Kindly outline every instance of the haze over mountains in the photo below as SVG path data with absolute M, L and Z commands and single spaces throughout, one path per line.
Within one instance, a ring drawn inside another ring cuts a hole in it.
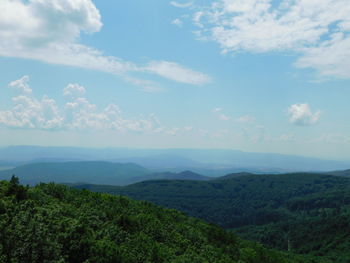
M 267 153 L 251 153 L 234 150 L 196 149 L 145 149 L 111 148 L 98 149 L 88 148 L 61 147 L 20 146 L 11 146 L 0 148 L 0 166 L 16 166 L 30 163 L 80 161 L 105 161 L 123 163 L 134 163 L 154 171 L 165 172 L 163 171 L 180 172 L 186 170 L 190 170 L 194 172 L 208 176 L 220 176 L 234 172 L 273 173 L 300 171 L 320 171 L 343 170 L 350 168 L 350 162 L 342 161 L 326 160 L 308 157 Z
M 211 178 L 188 171 L 184 171 L 179 173 L 166 172 L 160 173 L 153 173 L 152 171 L 133 163 L 115 163 L 100 161 L 82 161 L 80 162 L 68 162 L 46 163 L 35 163 L 22 165 L 17 167 L 0 171 L 0 180 L 9 180 L 12 175 L 16 175 L 21 181 L 24 184 L 34 185 L 42 182 L 69 183 L 82 183 L 97 184 L 120 185 L 126 185 L 138 182 L 149 180 L 163 179 L 164 180 L 208 180 Z
M 350 197 L 349 193 L 350 183 L 350 164 L 338 161 L 330 161 L 304 157 L 275 154 L 247 153 L 228 150 L 202 150 L 180 149 L 155 150 L 127 149 L 115 148 L 105 149 L 17 146 L 0 149 L 0 180 L 9 180 L 14 173 L 23 184 L 36 185 L 51 182 L 65 184 L 75 188 L 116 195 L 127 196 L 134 199 L 151 202 L 161 206 L 179 210 L 187 214 L 236 232 L 242 237 L 275 249 L 292 251 L 299 254 L 304 254 L 313 262 L 320 262 L 319 257 L 326 262 L 348 263 L 350 259 L 348 252 L 350 248 Z M 51 192 L 54 185 L 48 185 Z M 313 261 L 314 255 L 317 260 Z

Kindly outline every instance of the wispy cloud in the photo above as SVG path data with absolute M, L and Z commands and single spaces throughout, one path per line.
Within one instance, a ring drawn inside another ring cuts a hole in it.
M 350 15 L 350 6 L 348 0 L 322 0 L 318 1 L 300 0 L 296 1 L 286 0 L 278 2 L 270 0 L 222 0 L 213 2 L 209 7 L 198 7 L 200 10 L 193 14 L 193 18 L 199 29 L 197 33 L 203 38 L 203 36 L 219 43 L 224 53 L 231 52 L 235 53 L 240 52 L 262 53 L 267 52 L 295 52 L 299 57 L 295 64 L 299 67 L 316 69 L 321 75 L 350 78 Z
M 149 72 L 154 73 L 158 75 L 175 81 L 184 83 L 188 84 L 199 85 L 205 84 L 210 82 L 210 78 L 206 75 L 202 73 L 193 70 L 185 67 L 176 63 L 167 61 L 152 61 L 142 70 Z
M 175 19 L 170 23 L 176 26 L 181 27 L 183 26 L 183 23 L 181 19 L 177 18 Z
M 105 72 L 121 76 L 124 79 L 137 85 L 143 86 L 143 80 L 138 80 L 127 75 L 136 72 L 146 72 L 151 74 L 155 74 L 168 79 L 195 85 L 206 83 L 209 77 L 204 74 L 177 64 L 173 62 L 163 61 L 152 61 L 148 67 L 130 62 L 114 56 L 107 56 L 101 51 L 91 47 L 79 43 L 79 36 L 84 33 L 91 34 L 98 32 L 102 27 L 101 16 L 98 10 L 91 0 L 38 0 L 26 1 L 18 0 L 14 1 L 8 0 L 0 1 L 0 9 L 3 13 L 0 17 L 0 56 L 21 58 L 38 60 L 48 63 L 77 67 Z M 175 76 L 180 73 L 180 77 Z M 176 72 L 169 72 L 172 70 Z
M 171 1 L 170 4 L 175 7 L 180 8 L 187 8 L 193 5 L 193 2 L 185 2 L 183 3 L 175 1 Z

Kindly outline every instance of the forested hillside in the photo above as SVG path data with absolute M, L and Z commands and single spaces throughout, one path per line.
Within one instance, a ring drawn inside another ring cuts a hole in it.
M 270 175 L 260 175 L 246 174 L 239 176 L 236 174 L 209 181 L 183 181 L 179 180 L 169 181 L 162 180 L 158 181 L 147 181 L 123 187 L 98 186 L 94 185 L 79 185 L 74 187 L 79 188 L 83 188 L 99 192 L 107 192 L 113 194 L 125 195 L 140 200 L 147 200 L 168 207 L 181 210 L 193 216 L 205 219 L 207 221 L 216 223 L 226 228 L 233 228 L 251 224 L 258 225 L 270 222 L 284 220 L 286 215 L 277 209 L 281 207 L 289 200 L 296 197 L 306 196 L 313 193 L 322 193 L 328 191 L 349 189 L 350 185 L 350 179 L 348 178 L 325 175 L 300 173 L 296 174 Z
M 227 232 L 216 226 L 207 224 L 200 220 L 188 217 L 178 211 L 161 208 L 147 202 L 133 201 L 128 198 L 70 189 L 65 186 L 52 184 L 41 184 L 33 188 L 19 186 L 17 177 L 12 177 L 10 182 L 0 181 L 0 262 L 8 263 L 23 262 L 29 263 L 35 262 L 110 263 L 120 262 L 135 263 L 156 262 L 201 263 L 205 262 L 236 263 L 288 263 L 321 262 L 314 259 L 302 258 L 291 254 L 287 254 L 265 249 L 260 245 L 240 240 L 234 234 Z
M 236 231 L 242 237 L 261 242 L 272 247 L 307 254 L 326 256 L 334 262 L 350 262 L 350 238 L 350 195 L 350 178 L 318 174 L 299 174 L 269 175 L 235 174 L 206 182 L 184 181 L 152 181 L 139 183 L 124 187 L 93 186 L 85 185 L 80 187 L 95 191 L 126 195 L 139 200 L 147 200 L 171 208 L 177 209 L 191 215 Z
M 236 233 L 245 238 L 261 242 L 271 247 L 282 249 L 289 249 L 297 253 L 310 254 L 310 255 L 327 256 L 332 262 L 345 263 L 350 262 L 350 191 L 346 190 L 340 190 L 338 191 L 331 191 L 324 193 L 317 193 L 302 197 L 290 199 L 280 210 L 287 215 L 286 220 L 282 220 L 258 226 L 252 225 L 236 229 Z

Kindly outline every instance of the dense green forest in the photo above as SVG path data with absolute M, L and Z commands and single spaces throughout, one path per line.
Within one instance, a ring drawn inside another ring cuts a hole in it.
M 264 248 L 260 245 L 242 240 L 233 234 L 218 227 L 187 216 L 175 210 L 165 209 L 144 201 L 134 201 L 125 197 L 96 193 L 85 190 L 74 190 L 62 185 L 50 184 L 41 184 L 32 188 L 20 186 L 16 177 L 12 177 L 11 181 L 0 181 L 0 262 L 7 263 L 30 262 L 54 262 L 59 263 L 68 262 L 77 263 L 81 262 L 106 263 L 110 262 L 145 263 L 165 262 L 192 263 L 214 262 L 227 263 L 288 263 L 323 262 L 316 258 L 301 257 Z
M 257 241 L 274 248 L 292 251 L 298 253 L 322 256 L 336 262 L 350 262 L 350 178 L 318 174 L 312 174 L 298 173 L 296 174 L 269 175 L 234 174 L 206 182 L 186 181 L 152 181 L 139 183 L 124 187 L 82 185 L 75 187 L 85 188 L 95 191 L 126 195 L 135 199 L 147 200 L 166 207 L 173 208 L 183 211 L 190 215 L 218 224 L 237 233 L 244 238 Z
M 291 199 L 280 209 L 280 212 L 288 216 L 287 219 L 258 226 L 252 225 L 236 229 L 236 232 L 242 237 L 258 241 L 275 248 L 282 249 L 290 248 L 293 252 L 321 256 L 325 256 L 334 262 L 345 263 L 350 261 L 350 191 L 340 191 L 331 191 L 323 193 L 312 194 L 308 196 Z

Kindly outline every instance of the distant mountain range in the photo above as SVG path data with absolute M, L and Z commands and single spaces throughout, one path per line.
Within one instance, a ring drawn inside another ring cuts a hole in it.
M 190 170 L 196 173 L 208 176 L 220 176 L 235 172 L 268 173 L 280 173 L 302 171 L 321 171 L 344 170 L 350 168 L 350 162 L 337 161 L 290 155 L 267 153 L 251 153 L 234 150 L 196 149 L 145 149 L 111 148 L 99 149 L 67 147 L 14 146 L 0 148 L 0 166 L 15 166 L 32 163 L 79 161 L 104 161 L 122 163 L 134 163 L 153 171 L 162 172 L 167 171 L 177 173 L 186 170 Z
M 142 177 L 150 173 L 150 171 L 138 165 L 129 163 L 124 164 L 104 162 L 72 162 L 50 163 L 36 163 L 19 166 L 9 170 L 0 171 L 0 179 L 8 179 L 13 174 L 20 178 L 22 183 L 31 185 L 43 182 L 70 183 L 75 183 L 80 182 L 84 183 L 88 182 L 92 182 L 100 184 L 123 185 L 135 182 L 131 178 L 138 177 Z
M 166 172 L 162 173 L 153 173 L 149 170 L 136 164 L 130 163 L 115 163 L 99 161 L 82 161 L 78 162 L 39 163 L 28 164 L 19 166 L 14 168 L 0 171 L 0 180 L 7 180 L 13 175 L 18 176 L 23 184 L 35 185 L 41 182 L 72 183 L 106 184 L 111 185 L 124 185 L 149 180 L 155 180 L 159 179 L 168 180 L 174 180 L 178 179 L 185 180 L 209 180 L 210 178 L 188 171 L 177 173 Z

